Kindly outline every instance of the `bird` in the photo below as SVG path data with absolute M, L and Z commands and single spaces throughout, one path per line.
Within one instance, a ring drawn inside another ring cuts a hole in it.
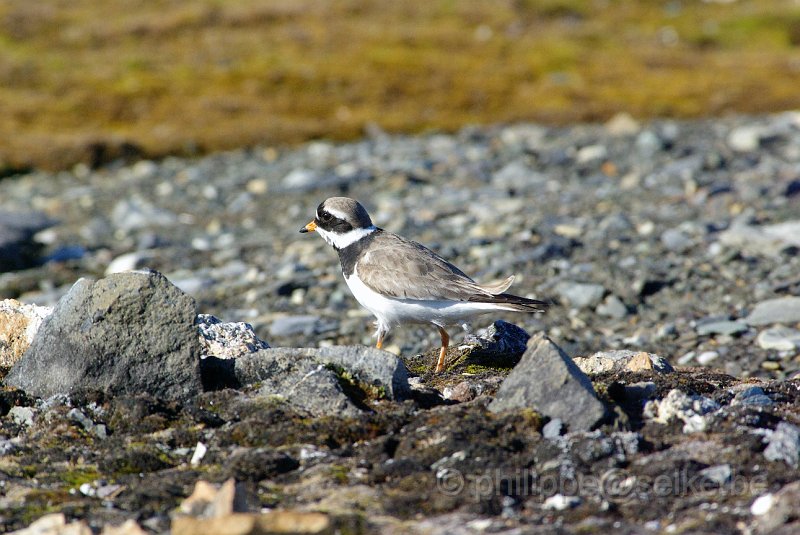
M 431 324 L 438 328 L 441 339 L 441 348 L 433 371 L 437 374 L 443 371 L 450 339 L 445 327 L 459 325 L 469 332 L 469 320 L 486 313 L 508 311 L 533 313 L 545 311 L 550 303 L 505 293 L 514 281 L 513 275 L 500 282 L 492 284 L 479 284 L 460 269 L 423 245 L 375 226 L 365 208 L 356 200 L 346 197 L 330 197 L 318 205 L 314 219 L 300 229 L 300 233 L 316 232 L 337 251 L 346 283 L 356 300 L 376 317 L 376 348 L 381 349 L 386 335 L 391 328 L 410 323 Z

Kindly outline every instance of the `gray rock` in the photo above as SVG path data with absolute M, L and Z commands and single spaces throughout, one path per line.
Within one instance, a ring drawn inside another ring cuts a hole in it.
M 766 300 L 758 303 L 745 319 L 748 324 L 754 326 L 766 325 L 776 323 L 793 323 L 800 322 L 800 297 L 792 296 L 784 297 Z
M 58 303 L 53 313 L 45 320 L 31 346 L 5 379 L 7 383 L 35 396 L 45 397 L 87 389 L 96 389 L 112 394 L 137 394 L 143 392 L 166 399 L 184 399 L 198 393 L 201 388 L 197 334 L 193 323 L 196 315 L 194 301 L 175 287 L 158 272 L 129 272 L 116 274 L 94 282 L 81 278 Z
M 755 518 L 756 533 L 763 534 L 770 534 L 779 533 L 790 534 L 797 533 L 797 505 L 800 501 L 800 481 L 794 481 L 785 485 L 775 493 L 766 493 L 760 496 L 752 503 L 750 511 Z M 778 529 L 785 525 L 785 529 Z
M 742 125 L 731 130 L 727 138 L 728 145 L 734 150 L 738 152 L 751 152 L 757 150 L 760 146 L 762 134 L 765 128 L 757 125 Z
M 477 336 L 469 335 L 465 338 L 465 343 L 472 346 L 469 356 L 470 362 L 488 365 L 499 364 L 498 360 L 513 360 L 525 352 L 530 336 L 525 330 L 514 324 L 501 320 L 497 320 Z
M 602 303 L 597 306 L 596 311 L 598 314 L 615 319 L 621 319 L 628 315 L 628 310 L 624 303 L 615 295 L 609 295 Z
M 606 407 L 597 397 L 591 382 L 564 351 L 543 334 L 538 334 L 529 341 L 528 348 L 517 365 L 501 385 L 494 400 L 489 404 L 489 410 L 495 412 L 523 408 L 531 408 L 553 419 L 560 418 L 571 431 L 588 430 L 600 424 L 606 416 Z
M 661 234 L 661 243 L 669 250 L 678 253 L 683 253 L 692 247 L 693 243 L 692 239 L 679 229 L 668 229 Z
M 732 470 L 730 464 L 721 464 L 719 465 L 714 465 L 704 469 L 700 470 L 699 475 L 720 487 L 726 484 L 731 480 L 732 474 Z
M 352 416 L 360 414 L 363 409 L 345 393 L 342 384 L 350 379 L 377 397 L 386 397 L 397 400 L 406 398 L 410 392 L 405 367 L 395 355 L 374 348 L 345 346 L 325 348 L 270 348 L 236 358 L 233 364 L 233 371 L 236 381 L 241 385 L 259 383 L 259 394 L 283 398 L 293 405 L 315 416 L 341 414 Z
M 764 330 L 759 333 L 756 339 L 757 343 L 762 349 L 782 351 L 792 351 L 800 347 L 800 331 L 791 328 L 780 326 L 776 326 Z
M 719 235 L 720 243 L 734 249 L 757 255 L 772 257 L 779 257 L 781 252 L 790 247 L 800 247 L 800 220 L 793 220 L 769 225 L 749 225 L 741 223 L 736 223 Z
M 656 422 L 666 424 L 675 419 L 683 421 L 683 433 L 691 433 L 705 431 L 709 423 L 707 415 L 720 409 L 719 404 L 712 400 L 703 396 L 689 395 L 677 389 L 672 389 L 663 400 L 653 400 L 646 403 L 643 412 L 643 416 Z
M 270 348 L 226 360 L 210 357 L 203 360 L 204 378 L 212 377 L 206 382 L 212 387 L 229 386 L 237 387 L 258 383 L 262 394 L 284 398 L 290 403 L 314 415 L 327 415 L 343 413 L 354 416 L 362 411 L 358 404 L 349 398 L 342 385 L 350 380 L 375 398 L 383 397 L 395 400 L 407 399 L 410 395 L 407 372 L 403 363 L 393 354 L 373 348 L 361 346 L 336 346 L 325 348 Z
M 542 437 L 549 439 L 555 439 L 561 436 L 564 426 L 562 420 L 557 418 L 551 420 L 543 426 L 542 431 Z
M 86 430 L 91 430 L 94 428 L 94 424 L 92 420 L 84 413 L 80 410 L 76 408 L 72 408 L 67 414 L 67 417 L 71 420 L 79 424 Z
M 355 417 L 362 413 L 361 409 L 347 396 L 337 375 L 332 369 L 313 359 L 304 359 L 299 355 L 293 355 L 289 352 L 274 353 L 275 349 L 268 349 L 236 359 L 236 371 L 243 370 L 242 375 L 249 375 L 256 370 L 260 377 L 258 393 L 263 396 L 281 398 L 298 408 L 314 416 L 337 415 Z M 264 359 L 263 352 L 274 352 Z M 253 371 L 252 365 L 259 366 Z M 250 364 L 250 367 L 244 367 L 245 364 Z
M 35 411 L 32 407 L 14 406 L 9 410 L 8 415 L 16 424 L 28 427 L 32 425 L 35 415 Z
M 243 322 L 223 322 L 212 315 L 206 314 L 197 314 L 196 324 L 199 337 L 201 356 L 212 356 L 223 359 L 233 358 L 270 347 L 268 343 L 258 338 L 250 324 Z
M 700 335 L 713 335 L 711 334 L 732 335 L 739 334 L 747 331 L 749 327 L 744 321 L 732 320 L 713 318 L 708 319 L 698 321 L 695 327 L 696 332 Z
M 563 281 L 557 285 L 555 289 L 561 298 L 567 301 L 573 308 L 588 308 L 593 307 L 600 303 L 605 293 L 605 288 L 599 284 L 583 283 L 567 281 Z
M 310 315 L 299 315 L 297 316 L 288 316 L 275 319 L 270 326 L 269 331 L 271 336 L 276 337 L 282 337 L 300 334 L 308 336 L 338 329 L 338 322 L 334 321 L 325 321 L 316 316 Z
M 768 435 L 767 439 L 768 444 L 764 451 L 765 458 L 772 461 L 782 461 L 794 468 L 798 468 L 798 462 L 800 459 L 800 428 L 785 421 L 781 421 L 773 432 Z
M 761 387 L 755 386 L 749 386 L 737 392 L 731 402 L 731 406 L 742 405 L 758 405 L 765 406 L 772 405 L 773 401 L 769 398 Z
M 174 213 L 159 207 L 140 197 L 135 196 L 130 198 L 126 198 L 118 202 L 111 211 L 111 220 L 113 225 L 119 229 L 127 232 L 147 228 L 169 226 L 177 223 L 178 218 Z
M 44 214 L 36 211 L 22 212 L 11 212 L 0 209 L 0 272 L 23 269 L 34 264 L 38 256 L 40 245 L 34 242 L 32 238 L 38 232 L 56 223 Z
M 492 176 L 492 182 L 497 188 L 512 189 L 519 192 L 533 191 L 540 187 L 547 179 L 546 175 L 532 169 L 523 160 L 514 160 L 503 167 Z
M 332 346 L 334 347 L 308 348 L 302 350 L 305 354 L 326 365 L 332 365 L 343 369 L 359 382 L 380 389 L 387 398 L 395 400 L 407 399 L 410 394 L 407 371 L 402 361 L 394 354 L 371 347 L 361 346 Z
M 705 366 L 710 364 L 719 358 L 719 352 L 715 351 L 705 351 L 697 355 L 696 359 L 699 364 Z

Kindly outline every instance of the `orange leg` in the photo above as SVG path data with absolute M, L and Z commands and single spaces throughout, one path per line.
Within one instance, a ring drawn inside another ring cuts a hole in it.
M 435 373 L 439 373 L 444 370 L 445 360 L 447 349 L 449 345 L 449 336 L 447 332 L 441 327 L 437 326 L 439 330 L 441 338 L 441 343 L 442 345 L 437 363 L 435 369 Z

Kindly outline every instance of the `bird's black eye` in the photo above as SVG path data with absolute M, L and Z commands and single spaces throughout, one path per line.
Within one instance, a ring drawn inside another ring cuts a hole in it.
M 323 211 L 319 216 L 320 221 L 325 222 L 330 222 L 333 218 L 333 216 L 329 213 L 325 211 Z

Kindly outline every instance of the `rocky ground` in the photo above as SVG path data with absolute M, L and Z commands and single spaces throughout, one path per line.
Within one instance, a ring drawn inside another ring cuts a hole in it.
M 359 143 L 336 145 L 318 142 L 295 149 L 258 148 L 187 160 L 143 161 L 131 166 L 10 177 L 0 181 L 0 296 L 51 310 L 3 302 L 0 347 L 7 372 L 0 398 L 0 526 L 11 531 L 53 512 L 96 532 L 132 519 L 129 530 L 191 532 L 235 513 L 252 524 L 239 532 L 269 531 L 268 523 L 288 522 L 298 532 L 527 533 L 581 531 L 653 533 L 795 532 L 798 518 L 800 434 L 800 180 L 800 115 L 790 114 L 640 125 L 623 115 L 604 125 L 553 128 L 531 125 L 465 129 L 454 136 L 395 137 L 376 131 Z M 378 225 L 429 245 L 482 282 L 517 274 L 514 292 L 556 302 L 545 316 L 485 316 L 489 331 L 461 346 L 457 332 L 447 372 L 431 376 L 438 336 L 434 328 L 408 327 L 392 332 L 387 353 L 359 346 L 372 346 L 372 318 L 348 295 L 335 254 L 316 236 L 298 234 L 322 199 L 342 193 L 362 200 Z M 218 485 L 232 479 L 226 488 L 204 487 L 212 498 L 197 499 L 198 480 Z M 157 272 L 120 273 L 146 267 Z

